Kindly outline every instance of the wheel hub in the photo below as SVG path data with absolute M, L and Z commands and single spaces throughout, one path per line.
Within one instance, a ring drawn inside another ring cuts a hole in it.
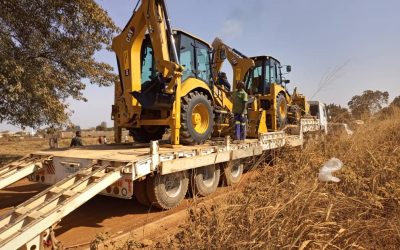
M 279 106 L 279 108 L 280 114 L 282 118 L 286 117 L 286 110 L 285 103 L 283 102 L 281 102 Z
M 198 133 L 201 134 L 205 133 L 208 129 L 210 125 L 209 113 L 207 107 L 203 103 L 199 103 L 193 108 L 192 115 L 192 122 L 194 130 Z
M 175 176 L 166 176 L 165 183 L 165 190 L 168 195 L 168 196 L 173 197 L 177 196 L 179 194 L 181 187 L 181 181 L 179 177 Z
M 214 166 L 208 166 L 210 167 L 205 167 L 203 170 L 203 183 L 208 187 L 213 185 L 215 177 L 215 170 Z

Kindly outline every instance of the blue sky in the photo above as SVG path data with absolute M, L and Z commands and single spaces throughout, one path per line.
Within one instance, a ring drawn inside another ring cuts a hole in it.
M 173 27 L 185 30 L 211 43 L 216 36 L 221 37 L 226 42 L 248 56 L 263 55 L 273 55 L 283 63 L 292 65 L 292 72 L 286 77 L 291 80 L 289 90 L 296 86 L 298 90 L 310 98 L 328 103 L 346 104 L 353 96 L 367 89 L 389 91 L 391 99 L 400 94 L 400 18 L 399 12 L 400 1 L 392 0 L 268 0 L 213 0 L 196 1 L 192 0 L 166 0 Z M 88 85 L 84 93 L 89 102 L 79 102 L 70 100 L 70 106 L 74 113 L 70 119 L 83 128 L 95 126 L 104 121 L 111 126 L 110 114 L 113 101 L 113 87 L 100 87 Z M 106 10 L 119 27 L 123 27 L 131 16 L 136 0 L 96 0 Z M 102 52 L 97 54 L 97 59 L 108 63 L 116 67 L 115 55 L 111 52 Z M 12 125 L 0 124 L 0 130 L 13 129 Z M 227 73 L 231 74 L 229 66 L 225 66 Z

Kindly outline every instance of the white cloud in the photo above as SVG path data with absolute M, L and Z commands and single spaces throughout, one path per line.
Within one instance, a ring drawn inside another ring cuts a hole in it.
M 243 26 L 243 21 L 236 19 L 227 19 L 223 24 L 221 35 L 223 39 L 230 39 L 242 37 L 244 29 Z

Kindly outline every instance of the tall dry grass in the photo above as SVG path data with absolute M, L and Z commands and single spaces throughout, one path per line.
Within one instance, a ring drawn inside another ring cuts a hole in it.
M 344 135 L 319 141 L 309 141 L 304 150 L 287 148 L 277 153 L 274 165 L 256 169 L 249 174 L 255 177 L 217 204 L 198 206 L 190 211 L 187 221 L 182 227 L 180 232 L 168 242 L 161 244 L 163 248 L 198 249 L 377 249 L 400 249 L 400 111 L 383 119 L 368 122 L 350 137 Z M 318 169 L 331 157 L 336 157 L 342 160 L 345 166 L 335 174 L 342 180 L 338 183 L 322 183 L 317 178 Z

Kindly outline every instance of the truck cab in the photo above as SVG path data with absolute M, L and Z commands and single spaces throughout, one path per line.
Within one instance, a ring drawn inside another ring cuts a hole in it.
M 326 110 L 326 107 L 324 103 L 317 101 L 309 101 L 310 109 L 310 114 L 315 117 L 317 117 L 320 125 L 320 129 L 324 131 L 326 135 L 328 132 L 328 118 Z

